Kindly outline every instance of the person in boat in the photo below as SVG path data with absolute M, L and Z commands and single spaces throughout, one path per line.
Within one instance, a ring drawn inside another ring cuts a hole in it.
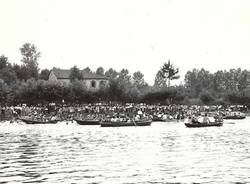
M 205 116 L 203 119 L 203 123 L 210 123 L 210 121 L 206 113 Z
M 193 113 L 192 115 L 191 115 L 188 117 L 190 121 L 190 123 L 197 123 L 198 121 L 197 115 L 196 117 Z
M 135 117 L 135 121 L 139 121 L 140 119 L 140 115 L 137 114 Z
M 51 119 L 53 121 L 54 121 L 58 118 L 56 116 L 52 116 Z
M 178 121 L 181 119 L 181 114 L 179 113 L 177 113 L 176 118 Z

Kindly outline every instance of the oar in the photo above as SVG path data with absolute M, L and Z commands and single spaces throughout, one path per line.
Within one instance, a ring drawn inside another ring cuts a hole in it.
M 134 120 L 133 121 L 134 125 L 137 126 Z

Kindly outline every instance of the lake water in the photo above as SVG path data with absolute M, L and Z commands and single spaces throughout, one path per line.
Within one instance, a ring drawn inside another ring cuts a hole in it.
M 105 128 L 97 126 L 82 126 L 74 124 L 66 125 L 65 123 L 61 123 L 54 125 L 33 125 L 0 123 L 0 183 L 103 183 L 113 183 L 117 184 L 124 183 L 190 183 L 250 183 L 250 117 L 244 120 L 232 121 L 226 121 L 222 127 L 195 128 L 186 128 L 183 123 L 169 122 L 165 123 L 161 122 L 153 122 L 151 126 L 147 127 L 129 127 Z

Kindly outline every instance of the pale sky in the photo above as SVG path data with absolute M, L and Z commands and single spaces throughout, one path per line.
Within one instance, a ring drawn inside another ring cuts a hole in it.
M 250 69 L 250 0 L 244 0 L 122 0 L 16 0 L 0 0 L 0 55 L 4 54 L 11 62 L 20 64 L 21 55 L 19 49 L 25 42 L 34 43 L 42 55 L 39 63 L 40 69 L 56 67 L 68 69 L 75 65 L 82 69 L 88 66 L 93 70 L 102 65 L 106 70 L 111 67 L 117 70 L 127 68 L 132 73 L 138 70 L 144 73 L 146 81 L 153 85 L 155 75 L 164 62 L 170 59 L 176 67 L 180 68 L 181 81 L 188 69 L 203 67 L 212 72 L 222 69 L 237 68 Z

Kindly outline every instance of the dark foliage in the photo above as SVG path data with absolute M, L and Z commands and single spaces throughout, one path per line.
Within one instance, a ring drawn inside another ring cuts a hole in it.
M 236 69 L 231 69 L 227 71 L 220 70 L 214 73 L 211 73 L 204 69 L 194 69 L 186 73 L 184 86 L 180 85 L 170 87 L 170 81 L 179 78 L 179 69 L 174 67 L 170 62 L 164 64 L 155 77 L 155 86 L 150 86 L 144 81 L 144 76 L 140 71 L 136 71 L 131 75 L 127 69 L 123 69 L 119 72 L 111 68 L 105 71 L 102 67 L 97 68 L 96 72 L 92 72 L 89 67 L 82 70 L 78 69 L 77 66 L 72 67 L 70 75 L 71 82 L 68 86 L 58 82 L 52 82 L 48 81 L 50 70 L 44 69 L 39 72 L 38 61 L 41 55 L 33 44 L 26 43 L 20 49 L 22 56 L 21 65 L 15 64 L 12 65 L 4 55 L 0 56 L 0 105 L 8 105 L 24 103 L 33 104 L 54 102 L 59 103 L 63 102 L 72 104 L 77 103 L 108 102 L 120 102 L 124 103 L 131 102 L 139 102 L 169 104 L 243 104 L 250 106 L 250 72 L 246 70 Z M 87 89 L 83 81 L 83 71 L 86 73 L 105 75 L 109 80 L 109 84 L 102 86 L 100 90 L 94 91 Z

